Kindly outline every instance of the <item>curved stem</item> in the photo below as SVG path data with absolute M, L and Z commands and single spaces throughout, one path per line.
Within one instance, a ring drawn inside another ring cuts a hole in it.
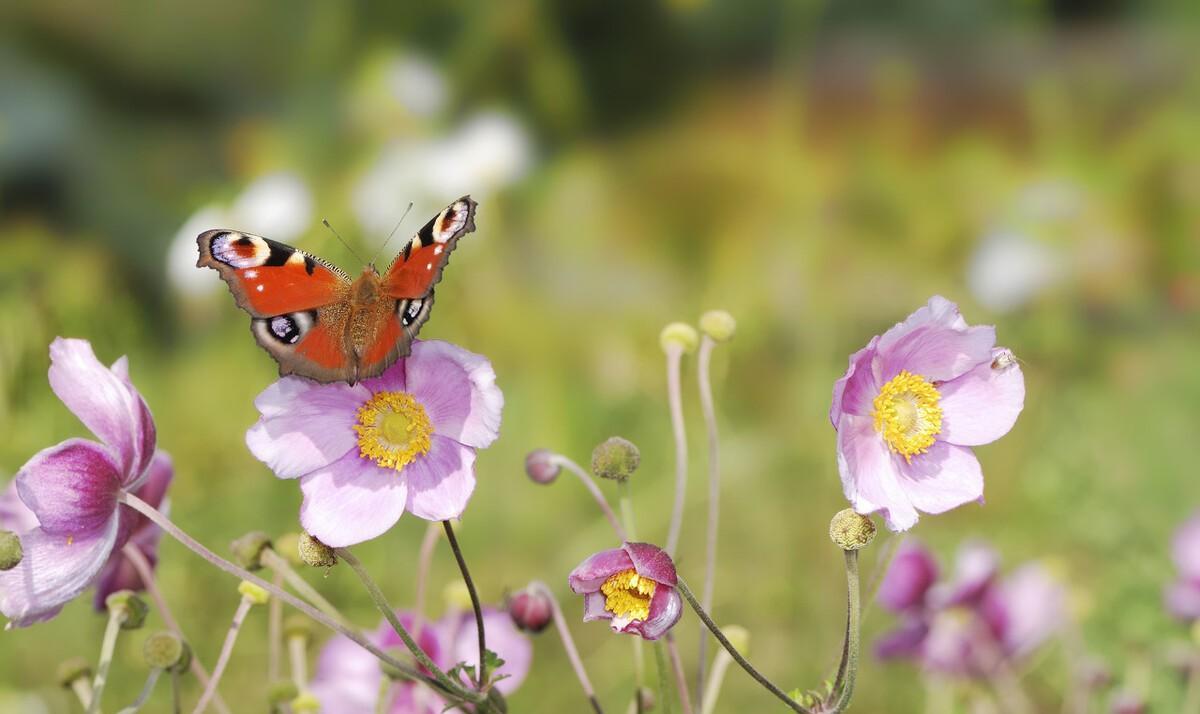
M 669 632 L 665 637 L 667 650 L 681 704 L 682 714 L 693 714 L 692 706 L 686 677 L 680 656 L 673 635 Z
M 706 553 L 705 576 L 701 598 L 701 602 L 706 611 L 711 612 L 715 586 L 720 495 L 718 431 L 710 379 L 711 354 L 717 343 L 706 334 L 702 339 L 698 357 L 698 377 L 700 401 L 705 422 L 708 446 L 708 514 L 706 536 Z M 698 659 L 697 663 L 696 692 L 698 706 L 703 707 L 708 639 L 702 629 L 698 641 Z
M 667 375 L 669 406 L 675 447 L 676 467 L 676 477 L 674 502 L 666 546 L 666 552 L 674 558 L 679 539 L 682 524 L 687 482 L 687 447 L 682 406 L 680 379 L 680 370 L 683 351 L 682 347 L 673 344 L 666 348 Z
M 480 600 L 452 526 L 450 520 L 443 520 L 442 524 L 470 597 L 474 613 L 477 628 L 477 632 L 479 665 L 477 669 L 477 687 L 482 691 L 487 680 L 486 663 L 486 647 L 485 630 Z
M 804 714 L 813 714 L 810 710 L 795 701 L 752 666 L 736 649 L 728 640 L 700 605 L 684 580 L 680 578 L 677 583 L 677 589 L 709 630 L 729 654 L 753 679 L 787 705 L 791 710 Z
M 150 671 L 146 681 L 139 695 L 132 704 L 120 710 L 117 714 L 136 714 L 145 704 L 152 692 L 163 670 L 159 668 L 153 668 Z
M 192 714 L 202 714 L 207 708 L 208 704 L 216 690 L 225 669 L 231 657 L 233 649 L 242 625 L 254 602 L 249 597 L 243 596 L 240 601 L 229 627 L 211 678 L 194 709 Z
M 848 707 L 854 691 L 860 655 L 861 627 L 861 602 L 858 563 L 858 551 L 846 550 L 844 554 L 848 590 L 847 607 L 847 622 L 842 661 L 831 692 L 831 697 L 837 696 L 834 708 L 829 711 L 833 714 L 844 712 Z
M 700 714 L 713 714 L 723 683 L 724 678 L 729 666 L 733 661 L 727 652 L 719 651 L 714 659 L 713 667 L 706 682 L 703 701 Z
M 260 555 L 261 561 L 275 572 L 281 575 L 292 589 L 324 613 L 348 629 L 354 629 L 353 625 L 348 622 L 336 607 L 325 598 L 293 568 L 286 559 L 270 548 L 265 548 Z
M 601 491 L 593 477 L 572 460 L 560 454 L 552 454 L 551 459 L 552 463 L 565 468 L 577 476 L 593 497 L 609 522 L 620 541 L 624 542 L 628 540 L 626 532 Z
M 87 710 L 87 714 L 96 714 L 100 711 L 99 706 L 103 691 L 107 682 L 108 674 L 115 649 L 116 642 L 121 630 L 121 626 L 127 618 L 127 611 L 122 608 L 115 608 L 110 610 L 102 642 L 97 671 L 92 686 L 92 694 Z
M 587 674 L 574 642 L 569 628 L 557 599 L 549 587 L 539 581 L 535 581 L 530 584 L 531 588 L 545 596 L 551 604 L 552 614 L 555 626 L 558 631 L 568 658 L 584 692 L 596 714 L 603 714 L 594 689 Z

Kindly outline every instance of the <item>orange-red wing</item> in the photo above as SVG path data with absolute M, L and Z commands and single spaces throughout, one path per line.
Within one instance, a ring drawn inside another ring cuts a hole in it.
M 256 318 L 266 318 L 283 314 L 316 309 L 338 301 L 346 292 L 349 281 L 345 274 L 320 260 L 287 245 L 257 236 L 225 230 L 203 232 L 197 239 L 200 255 L 197 265 L 215 268 L 228 285 L 238 305 Z
M 397 299 L 420 299 L 428 296 L 438 281 L 459 237 L 475 229 L 474 218 L 476 203 L 465 195 L 449 206 L 426 224 L 417 232 L 389 267 L 383 278 L 383 289 L 386 294 Z
M 312 328 L 297 345 L 294 352 L 296 356 L 308 361 L 325 370 L 344 370 L 350 367 L 350 356 L 344 348 L 343 334 L 335 332 L 334 325 L 319 323 Z M 293 371 L 304 373 L 302 369 L 293 369 Z

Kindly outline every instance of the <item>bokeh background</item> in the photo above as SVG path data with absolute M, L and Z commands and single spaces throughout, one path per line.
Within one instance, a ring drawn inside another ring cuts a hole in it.
M 251 400 L 275 375 L 214 271 L 194 269 L 196 233 L 231 226 L 293 243 L 355 272 L 360 263 L 319 224 L 325 216 L 360 254 L 373 254 L 411 200 L 405 235 L 462 192 L 479 199 L 478 229 L 457 250 L 423 337 L 447 339 L 492 359 L 507 401 L 501 440 L 478 458 L 479 484 L 460 535 L 486 600 L 539 577 L 566 595 L 565 573 L 590 552 L 613 545 L 607 526 L 576 482 L 536 487 L 522 473 L 525 452 L 547 446 L 585 462 L 594 444 L 615 433 L 639 443 L 644 462 L 633 483 L 641 536 L 665 539 L 673 465 L 659 329 L 718 306 L 738 317 L 738 336 L 715 355 L 715 389 L 724 449 L 724 506 L 715 617 L 751 629 L 752 659 L 786 688 L 814 686 L 837 661 L 845 587 L 838 553 L 825 536 L 830 515 L 844 506 L 827 411 L 831 386 L 852 352 L 938 292 L 958 301 L 970 322 L 992 323 L 1024 363 L 1027 409 L 1008 438 L 978 450 L 987 478 L 987 503 L 922 520 L 913 533 L 947 561 L 964 538 L 983 537 L 1000 548 L 1007 565 L 1043 560 L 1067 583 L 1086 648 L 1122 676 L 1186 633 L 1161 608 L 1169 534 L 1200 502 L 1200 369 L 1200 82 L 1195 7 L 1183 2 L 922 0 L 900 3 L 739 1 L 361 3 L 283 2 L 134 3 L 42 1 L 0 7 L 0 480 L 42 447 L 85 431 L 46 385 L 47 345 L 55 335 L 87 337 L 106 361 L 126 353 L 178 469 L 171 495 L 174 520 L 215 549 L 253 528 L 277 534 L 296 529 L 300 492 L 250 457 L 242 436 L 256 416 Z M 83 598 L 49 624 L 0 634 L 0 710 L 73 712 L 51 673 L 69 655 L 96 656 L 104 623 Z M 210 665 L 237 600 L 235 583 L 168 539 L 162 546 L 161 580 L 198 651 Z M 580 603 L 564 602 L 602 702 L 622 712 L 631 686 L 629 646 L 600 625 L 579 624 Z M 511 701 L 512 711 L 580 711 L 585 707 L 553 632 L 537 640 L 533 675 Z M 406 516 L 394 531 L 358 550 L 396 604 L 411 604 L 413 566 L 424 523 Z M 692 362 L 683 373 L 693 469 L 679 568 L 701 581 L 704 445 Z M 855 711 L 923 712 L 926 697 L 916 668 L 865 662 Z M 221 691 L 242 711 L 264 711 L 265 615 L 254 612 Z M 1057 712 L 1069 670 L 1062 646 L 1051 643 L 1022 673 L 1040 709 Z M 348 570 L 311 580 L 363 625 L 378 621 Z M 143 680 L 139 635 L 119 647 L 109 701 L 132 700 Z M 720 711 L 763 711 L 775 706 L 745 675 L 730 671 Z M 1159 711 L 1174 711 L 1183 692 L 1167 668 L 1154 667 L 1150 695 Z M 456 573 L 445 549 L 436 556 L 434 593 Z M 893 623 L 875 608 L 866 615 L 867 642 Z M 697 624 L 689 615 L 677 632 L 693 658 Z

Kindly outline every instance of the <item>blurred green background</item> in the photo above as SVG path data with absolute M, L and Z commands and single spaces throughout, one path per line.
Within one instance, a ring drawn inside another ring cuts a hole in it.
M 815 686 L 836 661 L 843 628 L 842 560 L 825 536 L 830 515 L 844 506 L 827 415 L 830 388 L 852 352 L 938 292 L 958 301 L 969 321 L 996 324 L 1002 342 L 1025 361 L 1027 408 L 1009 437 L 981 449 L 988 503 L 921 520 L 914 533 L 947 560 L 967 536 L 997 543 L 1008 565 L 1044 558 L 1068 581 L 1086 644 L 1118 673 L 1184 633 L 1161 610 L 1169 533 L 1200 501 L 1195 463 L 1200 462 L 1200 80 L 1195 7 L 1183 2 L 923 0 L 899 3 L 712 0 L 390 4 L 298 2 L 43 2 L 0 7 L 0 479 L 12 475 L 35 450 L 85 431 L 46 385 L 47 345 L 55 335 L 89 338 L 104 361 L 126 354 L 178 470 L 171 495 L 174 520 L 216 550 L 248 530 L 295 530 L 300 492 L 250 457 L 242 437 L 256 416 L 251 399 L 276 376 L 214 271 L 193 269 L 196 233 L 232 227 L 295 243 L 356 273 L 359 262 L 319 225 L 325 216 L 361 254 L 372 255 L 411 200 L 405 235 L 462 192 L 479 199 L 478 229 L 457 250 L 423 337 L 449 340 L 492 359 L 507 400 L 501 439 L 478 458 L 479 484 L 460 535 L 477 581 L 489 601 L 538 577 L 558 588 L 602 702 L 623 712 L 631 682 L 630 646 L 600 624 L 579 624 L 580 602 L 566 596 L 565 574 L 590 552 L 614 545 L 606 524 L 577 482 L 535 487 L 522 472 L 524 453 L 546 446 L 585 462 L 595 443 L 619 433 L 640 445 L 644 462 L 633 483 L 641 536 L 665 540 L 673 466 L 659 328 L 719 306 L 738 317 L 738 335 L 715 356 L 715 389 L 724 449 L 724 504 L 715 618 L 752 630 L 752 660 L 786 688 Z M 0 634 L 0 710 L 74 712 L 51 673 L 69 655 L 96 656 L 104 623 L 85 598 L 48 624 Z M 198 652 L 210 666 L 238 598 L 234 583 L 168 539 L 161 548 L 161 580 Z M 553 631 L 537 639 L 533 674 L 511 701 L 512 711 L 581 711 L 585 706 Z M 694 584 L 702 580 L 705 449 L 691 361 L 683 373 L 693 469 L 679 568 Z M 389 534 L 357 549 L 397 605 L 411 604 L 413 563 L 425 523 L 408 516 Z M 914 668 L 867 661 L 859 679 L 856 712 L 922 712 L 924 689 Z M 265 614 L 253 612 L 221 691 L 241 711 L 264 711 Z M 1024 676 L 1041 709 L 1057 712 L 1067 673 L 1060 646 L 1050 645 Z M 138 633 L 119 646 L 108 702 L 132 701 L 144 677 Z M 361 624 L 378 621 L 349 571 L 311 579 Z M 720 711 L 761 711 L 775 706 L 745 675 L 730 672 Z M 1179 705 L 1171 673 L 1156 670 L 1152 697 L 1163 712 Z M 436 555 L 434 593 L 456 573 L 445 548 Z M 677 633 L 691 659 L 697 622 L 687 615 Z M 868 642 L 892 622 L 875 609 L 866 616 Z

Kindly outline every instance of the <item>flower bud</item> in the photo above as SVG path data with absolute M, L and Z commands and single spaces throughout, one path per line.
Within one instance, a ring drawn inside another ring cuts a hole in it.
M 143 645 L 143 659 L 149 668 L 179 672 L 185 671 L 190 664 L 191 652 L 187 644 L 175 633 L 168 631 L 158 631 L 151 634 L 145 641 Z
M 305 533 L 300 536 L 298 548 L 299 555 L 302 562 L 312 567 L 322 567 L 329 568 L 334 566 L 338 562 L 334 550 L 309 534 Z
M 721 628 L 726 638 L 741 655 L 748 656 L 750 641 L 750 634 L 747 629 L 738 625 L 728 625 Z
M 271 540 L 265 533 L 258 531 L 253 531 L 242 536 L 232 542 L 231 547 L 234 562 L 247 570 L 254 571 L 262 568 L 261 555 L 264 549 L 271 547 Z
M 61 663 L 57 669 L 57 678 L 59 685 L 65 688 L 70 688 L 75 681 L 81 678 L 90 681 L 93 675 L 93 672 L 89 663 L 81 657 L 73 657 Z
M 299 695 L 299 691 L 294 682 L 290 680 L 276 680 L 268 685 L 267 696 L 268 694 L 268 702 L 273 705 L 285 704 L 293 700 Z
M 634 444 L 622 437 L 614 436 L 601 443 L 593 450 L 591 465 L 592 472 L 599 477 L 613 480 L 623 484 L 638 467 L 640 463 L 640 452 Z
M 120 590 L 108 595 L 105 601 L 106 607 L 110 614 L 119 614 L 122 618 L 120 624 L 121 629 L 130 630 L 138 629 L 143 625 L 149 610 L 148 605 L 131 590 Z
M 525 470 L 530 479 L 536 483 L 546 485 L 555 481 L 561 469 L 557 462 L 553 459 L 554 453 L 547 449 L 536 449 L 527 455 L 525 461 Z
M 871 519 L 858 513 L 852 509 L 848 508 L 838 512 L 831 521 L 829 531 L 830 538 L 839 547 L 847 551 L 857 550 L 866 546 L 874 539 L 876 532 L 876 527 Z
M 306 692 L 301 693 L 290 702 L 290 706 L 294 714 L 304 714 L 320 712 L 321 708 L 320 701 L 310 692 Z
M 253 605 L 265 605 L 269 600 L 270 596 L 269 592 L 260 586 L 247 580 L 242 580 L 238 586 L 238 592 Z
M 0 531 L 0 571 L 7 571 L 12 569 L 19 565 L 23 557 L 23 550 L 21 542 L 17 534 L 6 530 Z
M 697 348 L 699 341 L 699 335 L 695 328 L 685 323 L 679 322 L 672 322 L 665 326 L 660 334 L 660 344 L 663 350 L 668 352 L 673 348 L 680 348 L 686 354 L 693 352 Z
M 538 588 L 532 587 L 527 587 L 508 598 L 506 607 L 516 627 L 525 632 L 536 633 L 540 632 L 548 626 L 553 617 L 553 608 L 549 596 Z
M 451 580 L 442 590 L 443 600 L 448 608 L 462 610 L 473 610 L 473 604 L 469 590 L 463 581 L 459 580 Z
M 699 323 L 701 331 L 717 342 L 725 342 L 732 338 L 736 330 L 736 321 L 731 314 L 723 310 L 709 310 L 702 315 Z
M 283 625 L 283 631 L 286 638 L 291 639 L 294 637 L 303 638 L 306 642 L 312 640 L 315 633 L 313 625 L 309 618 L 305 616 L 297 614 L 293 614 L 285 619 Z

